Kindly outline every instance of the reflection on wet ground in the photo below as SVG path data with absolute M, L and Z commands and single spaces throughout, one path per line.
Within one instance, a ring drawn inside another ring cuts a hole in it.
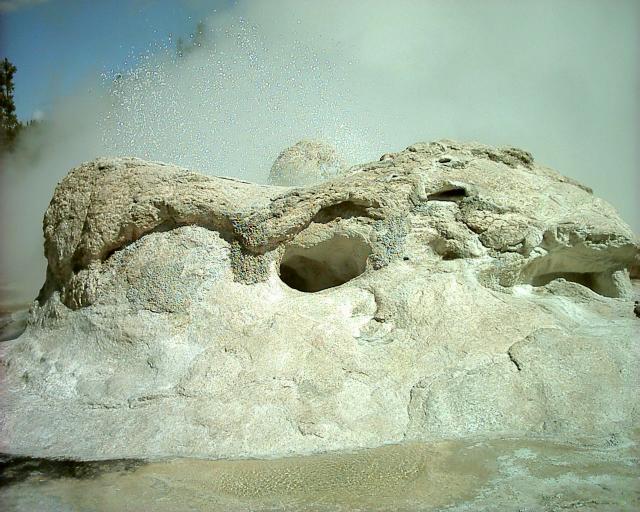
M 433 443 L 409 443 L 347 453 L 337 453 L 270 460 L 213 461 L 189 459 L 154 461 L 109 461 L 89 462 L 47 461 L 16 458 L 3 460 L 0 502 L 2 511 L 91 511 L 277 511 L 425 511 L 429 510 L 474 511 L 602 510 L 611 511 L 640 510 L 639 458 L 635 446 L 580 447 L 533 440 L 494 440 L 490 441 L 453 441 Z

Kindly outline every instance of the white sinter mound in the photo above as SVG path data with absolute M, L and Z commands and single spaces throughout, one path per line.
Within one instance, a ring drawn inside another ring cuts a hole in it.
M 96 160 L 74 169 L 58 186 L 44 220 L 47 279 L 22 336 L 2 344 L 1 451 L 17 454 L 95 458 L 178 456 L 272 456 L 375 446 L 412 439 L 515 436 L 600 439 L 629 438 L 640 416 L 640 342 L 628 270 L 639 250 L 636 238 L 610 205 L 592 195 L 589 189 L 537 164 L 524 150 L 440 141 L 417 144 L 372 163 L 353 167 L 324 182 L 300 188 L 255 185 L 231 179 L 208 177 L 177 167 L 130 158 Z

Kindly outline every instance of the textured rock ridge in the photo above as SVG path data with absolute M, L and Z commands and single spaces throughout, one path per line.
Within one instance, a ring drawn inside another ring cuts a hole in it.
M 386 154 L 378 161 L 352 167 L 335 176 L 305 187 L 260 186 L 233 179 L 208 177 L 170 165 L 130 158 L 94 160 L 73 170 L 57 187 L 44 220 L 47 279 L 22 337 L 2 344 L 3 384 L 1 434 L 7 452 L 84 457 L 140 457 L 174 455 L 233 456 L 277 455 L 377 445 L 409 439 L 510 435 L 608 438 L 628 436 L 639 415 L 640 367 L 633 288 L 628 271 L 638 254 L 638 240 L 609 204 L 592 195 L 591 190 L 536 163 L 525 150 L 443 141 L 415 144 L 400 152 Z
M 98 160 L 73 170 L 56 190 L 44 219 L 45 251 L 52 279 L 62 288 L 68 306 L 76 307 L 92 303 L 91 279 L 107 256 L 151 232 L 170 230 L 180 226 L 197 225 L 216 232 L 227 241 L 238 243 L 243 255 L 257 257 L 278 249 L 311 225 L 356 217 L 378 231 L 409 232 L 408 214 L 425 210 L 425 217 L 445 217 L 431 222 L 443 229 L 430 239 L 432 249 L 444 258 L 492 256 L 509 268 L 499 273 L 501 284 L 513 285 L 519 278 L 530 281 L 545 275 L 564 272 L 602 274 L 593 277 L 601 291 L 614 295 L 622 293 L 612 274 L 629 266 L 636 252 L 633 235 L 608 204 L 583 192 L 584 188 L 548 169 L 533 168 L 530 154 L 513 148 L 497 150 L 481 146 L 460 146 L 441 142 L 415 145 L 379 163 L 356 166 L 346 175 L 307 189 L 288 191 L 222 178 L 212 178 L 164 164 L 152 164 L 136 159 Z M 376 247 L 372 259 L 380 265 L 387 263 L 393 252 L 391 235 L 385 240 L 368 237 Z M 515 169 L 506 175 L 504 169 Z

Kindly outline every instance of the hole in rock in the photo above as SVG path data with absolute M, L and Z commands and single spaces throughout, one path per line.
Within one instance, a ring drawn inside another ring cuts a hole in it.
M 535 276 L 530 281 L 531 286 L 543 286 L 554 280 L 562 278 L 567 281 L 576 283 L 586 287 L 601 295 L 611 297 L 618 297 L 619 295 L 617 288 L 614 283 L 610 273 L 604 272 L 552 272 Z
M 619 285 L 614 277 L 615 271 L 607 266 L 608 261 L 597 251 L 592 251 L 583 247 L 574 247 L 550 253 L 533 261 L 522 270 L 520 282 L 536 286 L 543 286 L 557 279 L 561 278 L 584 286 L 601 295 L 615 298 L 620 296 Z
M 370 217 L 370 215 L 367 208 L 375 205 L 370 204 L 365 204 L 352 201 L 344 201 L 333 205 L 321 208 L 311 221 L 318 223 L 327 223 L 337 218 L 346 219 L 356 217 Z
M 592 289 L 594 285 L 594 277 L 592 273 L 564 272 L 557 272 L 555 273 L 551 273 L 535 276 L 531 281 L 531 286 L 543 286 L 556 279 L 562 278 L 568 281 L 577 283 Z
M 371 252 L 370 246 L 360 239 L 337 235 L 330 239 L 309 247 L 303 247 L 291 245 L 287 247 L 280 264 L 280 279 L 290 287 L 305 292 L 315 292 L 341 285 L 363 273 L 366 269 L 367 260 Z
M 463 187 L 454 187 L 448 189 L 433 193 L 427 196 L 427 200 L 446 201 L 459 201 L 468 195 L 466 191 Z

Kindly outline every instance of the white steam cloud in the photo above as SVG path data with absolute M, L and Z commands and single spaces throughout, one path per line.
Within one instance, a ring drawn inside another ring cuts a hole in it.
M 90 79 L 75 94 L 59 101 L 44 127 L 23 141 L 18 153 L 2 161 L 2 271 L 3 301 L 21 302 L 33 299 L 44 278 L 41 219 L 54 187 L 71 167 L 97 156 L 131 155 L 174 163 L 206 173 L 265 182 L 271 163 L 282 149 L 302 138 L 322 138 L 332 143 L 353 163 L 373 159 L 385 152 L 400 149 L 416 141 L 444 137 L 518 146 L 533 152 L 536 159 L 593 187 L 596 193 L 613 203 L 637 230 L 640 226 L 637 203 L 640 127 L 640 70 L 635 49 L 640 47 L 640 3 L 633 0 L 609 2 L 582 0 L 515 2 L 507 0 L 464 1 L 289 0 L 262 2 L 245 0 L 205 20 L 209 29 L 204 44 L 178 60 L 173 49 L 141 57 L 139 67 L 116 80 Z

